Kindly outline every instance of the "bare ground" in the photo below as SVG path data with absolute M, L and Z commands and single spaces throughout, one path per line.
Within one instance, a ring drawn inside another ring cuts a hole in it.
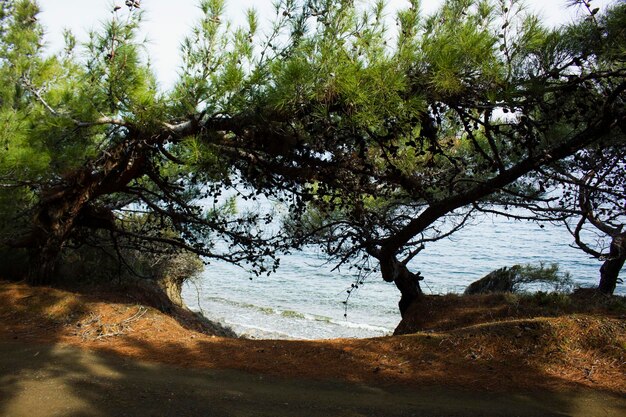
M 553 318 L 527 318 L 487 323 L 465 323 L 463 328 L 365 340 L 289 341 L 226 339 L 196 332 L 184 321 L 131 302 L 100 302 L 97 293 L 88 296 L 47 288 L 33 288 L 20 284 L 0 283 L 0 415 L 7 416 L 229 415 L 282 416 L 411 416 L 484 416 L 567 416 L 624 415 L 626 411 L 626 326 L 624 318 L 589 315 L 570 315 Z

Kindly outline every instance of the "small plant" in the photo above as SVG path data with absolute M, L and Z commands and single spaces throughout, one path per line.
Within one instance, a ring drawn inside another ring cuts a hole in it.
M 561 292 L 549 292 L 539 291 L 532 295 L 530 299 L 540 306 L 551 306 L 563 308 L 567 307 L 571 305 L 572 301 L 568 294 Z
M 521 266 L 517 265 L 511 268 L 515 274 L 514 279 L 513 292 L 517 292 L 521 291 L 524 285 L 533 284 L 543 284 L 551 287 L 555 292 L 562 293 L 570 292 L 574 287 L 570 272 L 560 272 L 558 264 L 554 263 L 547 267 L 542 262 L 539 266 L 527 265 Z

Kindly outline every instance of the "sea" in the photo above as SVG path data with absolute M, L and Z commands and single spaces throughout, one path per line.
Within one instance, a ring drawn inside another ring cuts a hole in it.
M 313 339 L 378 337 L 391 334 L 401 319 L 398 306 L 400 295 L 394 285 L 383 281 L 379 274 L 371 274 L 359 288 L 350 291 L 356 279 L 355 273 L 347 268 L 337 270 L 313 247 L 282 257 L 279 271 L 269 276 L 255 277 L 242 269 L 226 263 L 213 262 L 197 277 L 186 284 L 183 290 L 183 298 L 189 307 L 204 314 L 208 318 L 229 327 L 241 337 L 264 339 Z M 564 227 L 554 225 L 512 220 L 498 216 L 485 216 L 475 224 L 468 226 L 446 239 L 429 244 L 410 264 L 412 271 L 420 271 L 424 278 L 420 285 L 427 294 L 462 293 L 468 285 L 496 269 L 517 264 L 546 265 L 557 263 L 560 271 L 569 273 L 576 286 L 589 287 L 598 285 L 601 262 L 572 247 L 573 239 Z M 626 284 L 619 284 L 615 294 L 626 295 Z M 530 291 L 551 289 L 534 287 Z

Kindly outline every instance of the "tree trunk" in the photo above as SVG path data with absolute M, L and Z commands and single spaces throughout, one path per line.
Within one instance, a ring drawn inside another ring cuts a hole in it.
M 44 192 L 33 220 L 33 226 L 30 239 L 29 250 L 30 263 L 28 281 L 32 285 L 48 285 L 54 282 L 59 258 L 64 246 L 71 235 L 77 220 L 83 208 L 89 203 L 89 191 L 85 188 L 68 186 L 64 188 L 54 187 Z
M 182 298 L 182 290 L 184 279 L 180 279 L 174 278 L 170 276 L 166 276 L 156 281 L 158 282 L 156 283 L 167 296 L 170 301 L 175 305 L 182 308 L 186 308 L 185 304 Z
M 35 232 L 29 250 L 29 274 L 27 278 L 30 285 L 47 285 L 51 284 L 55 281 L 58 261 L 64 246 L 74 223 L 75 216 L 67 216 L 71 213 L 66 213 L 62 216 L 50 216 L 51 212 L 61 214 L 60 207 L 50 207 L 47 209 L 41 209 L 33 220 Z
M 420 274 L 414 274 L 402 263 L 393 257 L 389 259 L 381 259 L 380 262 L 383 279 L 388 282 L 394 282 L 396 286 L 401 293 L 401 298 L 399 302 L 399 309 L 402 317 L 404 318 L 406 312 L 411 304 L 420 298 L 423 294 L 420 286 L 419 281 L 423 279 Z
M 23 247 L 29 248 L 30 264 L 28 282 L 35 285 L 46 285 L 54 282 L 59 257 L 65 244 L 75 233 L 77 227 L 96 228 L 112 230 L 115 226 L 113 213 L 109 209 L 94 206 L 92 202 L 99 196 L 120 190 L 133 179 L 142 175 L 147 157 L 146 148 L 136 147 L 144 153 L 133 154 L 132 142 L 128 141 L 116 146 L 107 153 L 101 164 L 99 171 L 95 172 L 89 166 L 78 169 L 65 176 L 61 182 L 43 191 L 33 219 L 33 228 Z
M 27 280 L 30 285 L 49 285 L 53 283 L 55 279 L 58 260 L 61 250 L 61 246 L 47 243 L 43 247 L 29 250 L 29 271 Z
M 601 276 L 598 290 L 603 293 L 609 295 L 613 294 L 617 284 L 619 273 L 626 260 L 626 233 L 622 233 L 613 237 L 611 244 L 609 256 L 600 269 Z

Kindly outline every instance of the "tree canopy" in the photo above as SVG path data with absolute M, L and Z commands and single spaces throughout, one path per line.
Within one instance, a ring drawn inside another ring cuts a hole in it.
M 134 2 L 113 12 L 111 20 L 82 46 L 67 32 L 65 54 L 50 57 L 43 54 L 37 4 L 31 0 L 3 1 L 0 29 L 0 118 L 2 122 L 0 164 L 1 237 L 6 248 L 22 248 L 30 254 L 30 282 L 51 282 L 64 247 L 91 245 L 118 257 L 125 246 L 148 251 L 184 251 L 245 265 L 260 274 L 278 267 L 277 251 L 308 244 L 320 244 L 335 262 L 354 266 L 366 274 L 376 269 L 402 292 L 401 312 L 421 294 L 419 274 L 407 266 L 429 242 L 454 234 L 478 211 L 506 208 L 535 201 L 545 190 L 538 177 L 606 144 L 623 144 L 625 122 L 624 3 L 601 12 L 580 1 L 590 14 L 568 27 L 550 29 L 525 12 L 520 1 L 447 0 L 435 14 L 423 16 L 417 0 L 396 15 L 397 32 L 386 27 L 383 1 L 362 5 L 346 0 L 281 0 L 276 6 L 276 20 L 268 31 L 260 31 L 256 15 L 250 11 L 245 27 L 233 27 L 223 18 L 224 0 L 201 0 L 202 17 L 182 44 L 182 75 L 170 92 L 159 91 L 140 42 L 141 11 Z M 290 207 L 283 229 L 270 228 L 272 213 L 235 210 L 233 199 L 277 198 Z

